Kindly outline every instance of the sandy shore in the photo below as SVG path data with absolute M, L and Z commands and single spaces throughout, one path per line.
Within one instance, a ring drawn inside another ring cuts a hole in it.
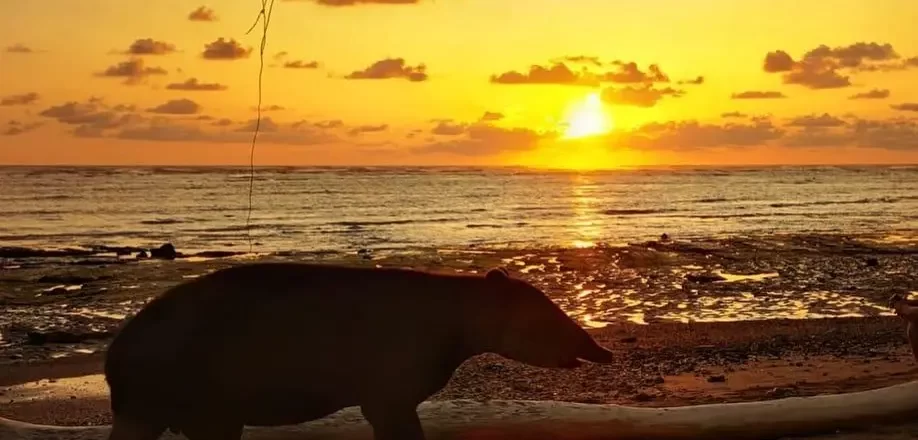
M 883 303 L 892 291 L 918 291 L 918 250 L 913 243 L 884 243 L 840 237 L 774 237 L 685 243 L 642 243 L 631 246 L 578 249 L 461 249 L 391 254 L 366 252 L 355 255 L 295 254 L 260 257 L 196 258 L 139 261 L 110 254 L 0 259 L 0 306 L 5 307 L 0 322 L 0 416 L 39 423 L 82 425 L 109 422 L 107 391 L 100 377 L 103 348 L 122 319 L 168 286 L 219 268 L 255 258 L 336 262 L 350 264 L 412 267 L 442 271 L 480 272 L 499 264 L 542 288 L 570 314 L 592 329 L 598 339 L 620 355 L 613 365 L 590 365 L 570 371 L 536 369 L 489 355 L 469 360 L 435 399 L 530 399 L 657 406 L 746 401 L 862 390 L 909 381 L 918 377 L 918 366 L 907 347 L 902 321 L 890 316 Z

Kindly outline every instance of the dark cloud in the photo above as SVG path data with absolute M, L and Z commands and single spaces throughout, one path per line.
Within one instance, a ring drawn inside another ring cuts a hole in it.
M 290 53 L 286 51 L 283 51 L 279 52 L 273 56 L 273 59 L 277 61 L 280 61 L 286 58 L 289 54 Z
M 461 138 L 444 141 L 434 141 L 413 150 L 420 153 L 442 153 L 466 156 L 483 156 L 510 151 L 525 151 L 535 149 L 541 140 L 555 137 L 554 133 L 541 134 L 532 130 L 523 128 L 503 128 L 484 123 L 476 123 L 465 127 L 465 132 Z
M 168 101 L 167 102 L 147 110 L 148 112 L 153 113 L 183 115 L 188 115 L 200 113 L 201 106 L 192 100 L 186 99 L 177 99 Z
M 110 67 L 103 71 L 95 74 L 98 76 L 109 77 L 116 77 L 125 78 L 124 83 L 130 85 L 140 84 L 146 77 L 156 75 L 166 75 L 168 71 L 159 67 L 148 67 L 142 58 L 131 58 L 130 60 L 122 62 Z
M 890 44 L 882 44 L 874 42 L 859 42 L 847 46 L 833 47 L 822 45 L 805 53 L 798 61 L 786 52 L 780 50 L 767 53 L 762 68 L 768 73 L 781 73 L 784 84 L 795 84 L 814 89 L 830 89 L 847 87 L 852 85 L 850 77 L 847 73 L 861 71 L 874 71 L 897 70 L 918 66 L 918 59 L 910 66 L 912 58 L 899 62 L 900 56 Z
M 320 67 L 318 61 L 313 61 L 295 60 L 293 61 L 284 62 L 283 66 L 284 68 L 293 69 L 316 69 Z
M 480 119 L 482 121 L 487 121 L 485 122 L 493 121 L 497 121 L 502 119 L 505 117 L 504 114 L 497 112 L 485 112 Z
M 191 78 L 183 82 L 167 84 L 166 88 L 170 90 L 197 91 L 220 91 L 227 90 L 228 86 L 217 83 L 209 83 L 201 82 L 196 78 Z
M 684 95 L 684 91 L 675 89 L 669 87 L 661 89 L 657 89 L 650 86 L 635 87 L 627 86 L 629 87 L 618 88 L 610 87 L 603 90 L 600 96 L 603 101 L 610 104 L 623 105 L 641 107 L 653 107 L 662 99 L 667 96 L 678 98 Z
M 425 64 L 421 64 L 414 66 L 407 65 L 404 59 L 400 58 L 390 58 L 375 62 L 365 69 L 353 72 L 345 76 L 346 79 L 358 80 L 371 79 L 380 79 L 403 78 L 413 82 L 427 81 L 428 77 Z
M 734 99 L 781 99 L 786 97 L 782 92 L 776 91 L 744 91 L 746 92 L 735 93 L 731 96 L 733 100 Z
M 25 123 L 18 121 L 14 120 L 10 120 L 3 129 L 0 133 L 5 136 L 13 136 L 22 134 L 33 130 L 39 128 L 42 124 L 39 122 Z
M 344 126 L 343 121 L 339 120 L 328 120 L 324 121 L 320 121 L 313 124 L 314 127 L 325 129 L 331 129 L 340 128 Z
M 214 10 L 203 6 L 201 6 L 194 10 L 188 15 L 188 19 L 192 21 L 197 21 L 211 22 L 219 20 Z
M 557 63 L 549 67 L 534 65 L 530 67 L 528 72 L 522 73 L 515 71 L 510 71 L 497 75 L 492 75 L 490 81 L 497 84 L 547 84 L 562 85 L 585 86 L 593 87 L 598 85 L 599 83 L 595 76 L 585 71 L 577 73 L 572 70 L 564 63 Z
M 7 47 L 5 51 L 8 53 L 29 54 L 35 53 L 35 50 L 21 43 L 17 43 Z
M 914 112 L 918 112 L 918 103 L 904 103 L 900 104 L 892 105 L 890 107 L 895 110 L 902 111 Z
M 379 125 L 363 125 L 352 128 L 347 132 L 352 136 L 355 136 L 366 133 L 375 133 L 382 132 L 388 130 L 389 126 L 386 124 Z
M 0 98 L 0 106 L 28 105 L 38 101 L 40 97 L 38 93 L 32 92 L 27 93 L 15 95 L 10 95 Z
M 749 115 L 739 112 L 725 112 L 727 113 L 722 113 L 721 116 L 723 118 L 747 118 L 748 116 Z
M 618 70 L 607 72 L 602 75 L 600 79 L 605 82 L 610 82 L 622 84 L 633 84 L 640 83 L 644 84 L 655 83 L 668 83 L 670 80 L 668 76 L 660 70 L 659 66 L 655 64 L 651 64 L 646 72 L 641 70 L 635 62 L 626 62 L 616 61 L 611 64 L 617 66 Z
M 177 48 L 172 44 L 162 41 L 153 40 L 152 38 L 145 38 L 143 39 L 138 39 L 132 43 L 124 53 L 132 55 L 163 55 L 175 52 Z
M 202 56 L 204 59 L 215 60 L 235 60 L 249 57 L 252 51 L 251 48 L 246 49 L 234 39 L 226 40 L 222 37 L 210 43 L 206 44 Z
M 456 123 L 451 121 L 440 121 L 430 132 L 437 135 L 450 136 L 456 136 L 465 133 L 467 128 L 465 124 Z
M 811 128 L 820 127 L 826 128 L 827 127 L 836 127 L 843 126 L 847 124 L 844 120 L 830 115 L 826 113 L 819 115 L 807 115 L 793 118 L 785 125 L 793 127 L 807 127 Z
M 683 85 L 701 85 L 705 83 L 705 77 L 703 76 L 697 76 L 696 78 L 692 79 L 679 81 L 678 84 Z
M 230 126 L 234 124 L 234 121 L 228 118 L 221 118 L 211 123 L 211 125 L 218 126 Z
M 889 97 L 891 93 L 888 89 L 874 89 L 867 92 L 858 93 L 849 97 L 849 99 L 855 100 L 866 99 L 885 99 Z

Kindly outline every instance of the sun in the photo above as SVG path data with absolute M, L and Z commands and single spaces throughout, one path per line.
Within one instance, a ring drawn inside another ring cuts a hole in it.
M 567 117 L 567 129 L 564 135 L 565 138 L 580 138 L 599 135 L 609 132 L 614 127 L 611 118 L 603 107 L 601 100 L 598 93 L 591 93 L 582 101 L 572 108 Z

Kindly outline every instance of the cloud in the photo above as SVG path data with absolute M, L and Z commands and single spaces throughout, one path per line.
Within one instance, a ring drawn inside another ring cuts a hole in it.
M 601 81 L 623 84 L 630 84 L 641 83 L 645 84 L 654 83 L 668 83 L 670 80 L 668 76 L 660 70 L 659 66 L 655 64 L 650 65 L 647 72 L 642 71 L 635 62 L 626 62 L 616 61 L 611 64 L 618 66 L 618 70 L 607 72 L 600 77 Z
M 25 105 L 31 104 L 37 101 L 40 97 L 38 93 L 32 92 L 16 95 L 10 95 L 0 98 L 0 106 L 4 106 Z
M 633 130 L 612 134 L 612 140 L 617 144 L 642 148 L 676 150 L 737 146 L 752 146 L 761 145 L 781 138 L 786 131 L 775 126 L 769 121 L 756 121 L 745 123 L 706 124 L 691 120 L 689 121 L 675 121 L 660 123 L 648 123 Z
M 629 87 L 619 88 L 610 87 L 603 90 L 600 96 L 604 102 L 612 104 L 640 107 L 653 107 L 662 99 L 667 96 L 678 98 L 684 95 L 684 91 L 675 89 L 669 87 L 662 89 L 656 89 L 650 86 L 635 87 L 627 86 Z
M 586 64 L 596 66 L 598 67 L 603 65 L 599 58 L 594 56 L 589 56 L 579 55 L 577 56 L 566 56 L 554 61 L 555 62 L 566 62 L 578 64 Z
M 488 122 L 491 121 L 496 121 L 501 120 L 505 117 L 504 114 L 497 112 L 488 112 L 486 111 L 479 120 Z
M 914 119 L 892 119 L 890 120 L 859 120 L 854 123 L 850 131 L 850 137 L 854 145 L 862 147 L 879 148 L 898 150 L 918 150 L 918 122 Z
M 467 128 L 465 124 L 455 123 L 451 121 L 440 121 L 430 132 L 437 135 L 448 136 L 456 136 L 465 133 Z
M 22 134 L 33 130 L 39 128 L 42 124 L 39 122 L 25 123 L 18 121 L 14 120 L 10 120 L 0 134 L 7 136 L 13 136 Z
M 27 54 L 31 54 L 36 52 L 35 50 L 21 43 L 17 43 L 7 47 L 5 50 L 8 53 Z
M 192 125 L 173 119 L 160 117 L 121 129 L 113 136 L 121 139 L 172 142 L 188 142 L 193 141 L 223 143 L 250 143 L 257 120 L 253 119 L 239 124 L 227 119 L 222 119 L 211 124 L 212 127 L 220 127 L 216 130 L 204 130 L 200 125 Z M 262 118 L 259 130 L 259 142 L 292 145 L 312 145 L 339 142 L 339 137 L 325 130 L 306 124 L 284 124 L 269 118 Z
M 696 78 L 692 79 L 679 81 L 678 84 L 683 85 L 701 85 L 705 83 L 705 77 L 703 76 L 697 76 Z
M 890 91 L 887 89 L 873 89 L 867 92 L 858 93 L 849 97 L 849 99 L 855 100 L 866 99 L 884 99 L 890 97 Z
M 733 99 L 782 99 L 787 97 L 781 92 L 777 91 L 744 91 L 746 92 L 735 93 L 730 97 Z
M 375 133 L 382 132 L 388 130 L 389 126 L 386 124 L 379 125 L 363 125 L 352 128 L 348 132 L 351 136 L 355 136 L 366 133 Z
M 284 62 L 283 66 L 284 68 L 293 69 L 316 69 L 320 67 L 318 61 L 313 61 L 295 60 L 293 61 Z
M 787 52 L 780 50 L 767 53 L 763 65 L 763 71 L 770 73 L 781 73 L 784 84 L 795 84 L 814 89 L 830 89 L 847 87 L 852 85 L 849 73 L 861 71 L 876 71 L 899 70 L 918 66 L 918 58 L 897 62 L 900 56 L 894 49 L 892 45 L 873 42 L 859 42 L 846 46 L 832 47 L 821 45 L 805 53 L 799 60 L 795 60 Z
M 767 53 L 764 61 L 763 70 L 769 73 L 786 72 L 792 70 L 795 63 L 792 57 L 786 52 L 782 50 Z
M 192 21 L 197 21 L 211 22 L 219 20 L 214 10 L 203 6 L 201 6 L 194 10 L 188 15 L 188 19 Z
M 727 113 L 722 113 L 721 116 L 723 118 L 747 118 L 748 116 L 749 115 L 739 112 L 725 112 Z
M 262 112 L 273 112 L 286 110 L 286 108 L 282 106 L 278 105 L 269 105 L 267 106 L 262 106 L 261 109 Z M 252 107 L 251 110 L 256 111 L 258 111 L 258 107 Z
M 404 59 L 400 58 L 390 58 L 375 62 L 366 69 L 355 71 L 345 76 L 346 79 L 356 80 L 371 79 L 380 79 L 403 78 L 413 82 L 427 81 L 428 77 L 425 64 L 421 64 L 414 66 L 407 65 Z
M 476 123 L 464 127 L 465 131 L 460 139 L 452 139 L 445 141 L 434 141 L 413 149 L 419 153 L 442 153 L 466 156 L 484 156 L 507 151 L 525 151 L 535 149 L 541 140 L 554 137 L 554 133 L 541 133 L 525 128 L 504 128 L 484 123 Z
M 147 111 L 151 113 L 182 115 L 186 115 L 197 114 L 201 110 L 201 106 L 192 100 L 186 99 L 177 99 L 175 100 L 170 100 L 160 105 L 148 109 Z
M 132 43 L 124 53 L 132 55 L 163 55 L 175 52 L 176 48 L 174 45 L 163 41 L 157 41 L 150 38 L 143 39 L 138 39 Z
M 323 6 L 338 7 L 348 6 L 369 5 L 408 5 L 419 4 L 422 0 L 307 0 Z M 287 0 L 290 1 L 304 1 L 302 0 Z
M 918 103 L 901 103 L 903 104 L 891 105 L 890 107 L 895 110 L 902 111 L 914 112 L 918 112 Z
M 101 136 L 105 130 L 121 127 L 141 121 L 144 118 L 131 112 L 135 107 L 124 105 L 107 106 L 101 99 L 92 98 L 85 103 L 70 101 L 60 105 L 52 106 L 39 113 L 40 116 L 54 119 L 63 124 L 76 126 L 73 133 L 78 136 L 88 137 L 93 136 Z
M 845 121 L 839 118 L 830 115 L 826 113 L 819 115 L 809 115 L 797 117 L 790 120 L 786 125 L 794 127 L 804 127 L 809 128 L 824 127 L 822 128 L 831 127 L 837 127 L 847 125 Z
M 125 78 L 124 83 L 128 85 L 134 85 L 143 81 L 146 77 L 156 75 L 166 75 L 168 71 L 159 67 L 146 67 L 143 59 L 134 57 L 127 61 L 122 62 L 110 67 L 103 71 L 95 74 L 98 76 L 107 77 L 118 77 Z
M 492 75 L 490 79 L 491 83 L 514 85 L 520 84 L 561 85 L 586 86 L 593 87 L 598 85 L 599 83 L 595 76 L 586 71 L 578 73 L 573 71 L 564 63 L 556 63 L 549 67 L 545 67 L 538 65 L 532 65 L 526 73 L 521 73 L 517 71 L 510 71 L 497 75 Z
M 201 56 L 205 59 L 212 60 L 235 60 L 249 57 L 252 51 L 251 48 L 246 49 L 234 39 L 226 40 L 222 37 L 210 43 L 206 44 Z
M 167 84 L 166 88 L 170 90 L 197 91 L 220 91 L 227 90 L 228 86 L 217 83 L 207 83 L 201 82 L 196 78 L 191 78 L 183 82 Z

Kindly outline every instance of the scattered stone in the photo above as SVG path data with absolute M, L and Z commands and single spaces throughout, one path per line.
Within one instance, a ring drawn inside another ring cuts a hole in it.
M 174 260 L 178 255 L 174 246 L 170 243 L 166 243 L 155 249 L 151 249 L 150 254 L 151 257 L 154 258 L 170 260 Z
M 37 280 L 38 283 L 69 284 L 81 284 L 99 280 L 101 278 L 67 274 L 63 275 L 44 275 Z
M 628 336 L 620 339 L 620 342 L 625 343 L 636 343 L 638 340 L 639 339 L 635 336 Z
M 506 369 L 503 365 L 497 364 L 488 364 L 484 366 L 484 369 L 489 372 L 495 373 L 499 373 L 505 371 Z
M 878 258 L 874 257 L 868 257 L 865 261 L 866 265 L 869 267 L 877 267 L 880 265 L 879 260 Z
M 708 383 L 722 383 L 726 382 L 726 376 L 724 375 L 712 375 L 707 378 Z
M 633 399 L 638 402 L 648 402 L 654 400 L 654 396 L 644 392 L 639 392 L 633 396 Z

